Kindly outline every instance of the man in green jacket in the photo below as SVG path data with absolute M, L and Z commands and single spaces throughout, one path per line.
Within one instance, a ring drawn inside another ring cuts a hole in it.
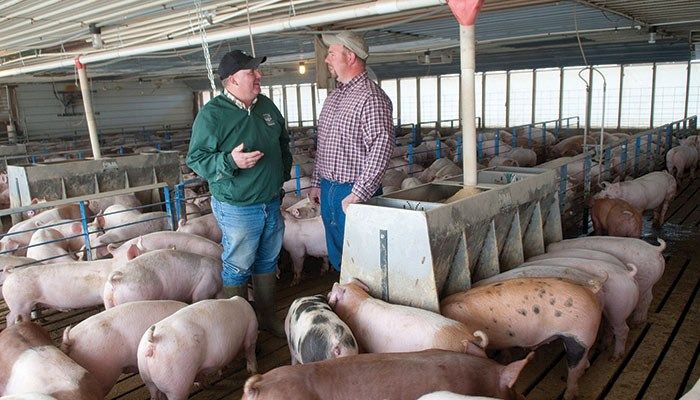
M 208 181 L 212 199 L 212 210 L 223 234 L 222 275 L 226 297 L 238 295 L 247 298 L 247 280 L 252 275 L 259 326 L 279 337 L 285 337 L 282 322 L 274 316 L 275 271 L 284 233 L 284 222 L 280 212 L 280 195 L 283 182 L 289 179 L 292 159 L 288 144 L 289 139 L 284 118 L 271 100 L 260 93 L 260 79 L 262 75 L 258 68 L 267 57 L 254 58 L 237 50 L 225 54 L 217 70 L 225 90 L 201 109 L 194 121 L 186 164 L 199 175 Z

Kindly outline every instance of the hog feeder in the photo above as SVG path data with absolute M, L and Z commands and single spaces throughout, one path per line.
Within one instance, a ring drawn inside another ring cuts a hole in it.
M 8 165 L 8 177 L 10 196 L 10 206 L 13 208 L 30 205 L 33 198 L 44 198 L 49 201 L 82 196 L 163 182 L 173 186 L 181 180 L 178 155 L 178 151 L 161 151 L 152 153 L 145 153 L 116 157 L 67 161 L 39 164 Z M 160 195 L 156 189 L 149 195 L 141 193 L 136 194 L 144 205 L 160 202 Z M 13 215 L 14 222 L 19 222 L 20 215 Z
M 562 240 L 561 218 L 559 213 L 558 184 L 555 171 L 546 169 L 498 167 L 494 169 L 478 171 L 477 186 L 466 188 L 479 193 L 460 196 L 463 185 L 457 181 L 431 183 L 374 198 L 363 204 L 355 204 L 348 208 L 343 249 L 341 283 L 356 278 L 366 284 L 373 296 L 393 303 L 439 311 L 439 300 L 443 297 L 470 287 L 473 282 L 513 268 L 529 257 L 544 253 L 547 244 Z

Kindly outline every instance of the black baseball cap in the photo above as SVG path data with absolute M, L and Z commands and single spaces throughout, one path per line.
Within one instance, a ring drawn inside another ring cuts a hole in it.
M 231 75 L 235 74 L 237 71 L 247 69 L 254 69 L 258 68 L 260 64 L 265 62 L 267 58 L 266 56 L 255 58 L 250 56 L 239 50 L 234 50 L 224 55 L 218 67 L 218 75 L 222 81 Z

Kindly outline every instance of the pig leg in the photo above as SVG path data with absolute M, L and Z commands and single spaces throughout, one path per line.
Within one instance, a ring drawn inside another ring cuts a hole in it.
M 246 362 L 246 368 L 248 372 L 252 375 L 257 374 L 257 363 L 255 351 L 256 347 L 256 343 L 258 334 L 258 328 L 257 323 L 252 322 L 249 323 L 243 345 L 244 347 Z
M 649 307 L 653 297 L 650 289 L 641 294 L 638 303 L 632 315 L 631 325 L 635 327 L 639 326 L 645 323 L 647 319 L 647 315 Z
M 290 252 L 290 256 L 292 260 L 293 270 L 293 279 L 290 286 L 295 286 L 299 284 L 301 280 L 302 270 L 303 272 L 304 255 L 302 251 L 301 253 L 294 251 L 296 252 Z
M 625 353 L 625 345 L 629 331 L 629 327 L 623 320 L 622 323 L 618 323 L 612 326 L 612 330 L 615 338 L 614 352 L 612 357 L 609 360 L 614 362 L 621 360 Z
M 575 338 L 566 336 L 561 339 L 563 339 L 566 352 L 566 357 L 568 369 L 567 386 L 564 396 L 564 400 L 570 400 L 577 397 L 578 389 L 578 380 L 589 366 L 588 355 L 589 349 Z
M 25 321 L 29 321 L 31 312 L 34 305 L 32 302 L 18 305 L 13 305 L 9 302 L 7 305 L 10 311 L 7 315 L 6 320 L 6 326 L 14 325 L 20 315 Z
M 322 261 L 323 260 L 320 272 L 320 275 L 323 276 L 329 271 L 329 264 L 328 257 L 322 257 Z

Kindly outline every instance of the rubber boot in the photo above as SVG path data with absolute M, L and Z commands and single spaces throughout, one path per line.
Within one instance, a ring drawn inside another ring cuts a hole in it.
M 273 273 L 253 275 L 253 285 L 256 313 L 258 317 L 259 329 L 267 331 L 278 338 L 286 338 L 283 324 L 275 315 L 274 303 L 275 295 L 275 290 L 277 278 L 275 272 L 271 272 Z
M 229 286 L 223 286 L 223 293 L 226 299 L 236 296 L 239 296 L 243 298 L 247 301 L 248 299 L 248 294 L 247 285 L 243 285 Z

